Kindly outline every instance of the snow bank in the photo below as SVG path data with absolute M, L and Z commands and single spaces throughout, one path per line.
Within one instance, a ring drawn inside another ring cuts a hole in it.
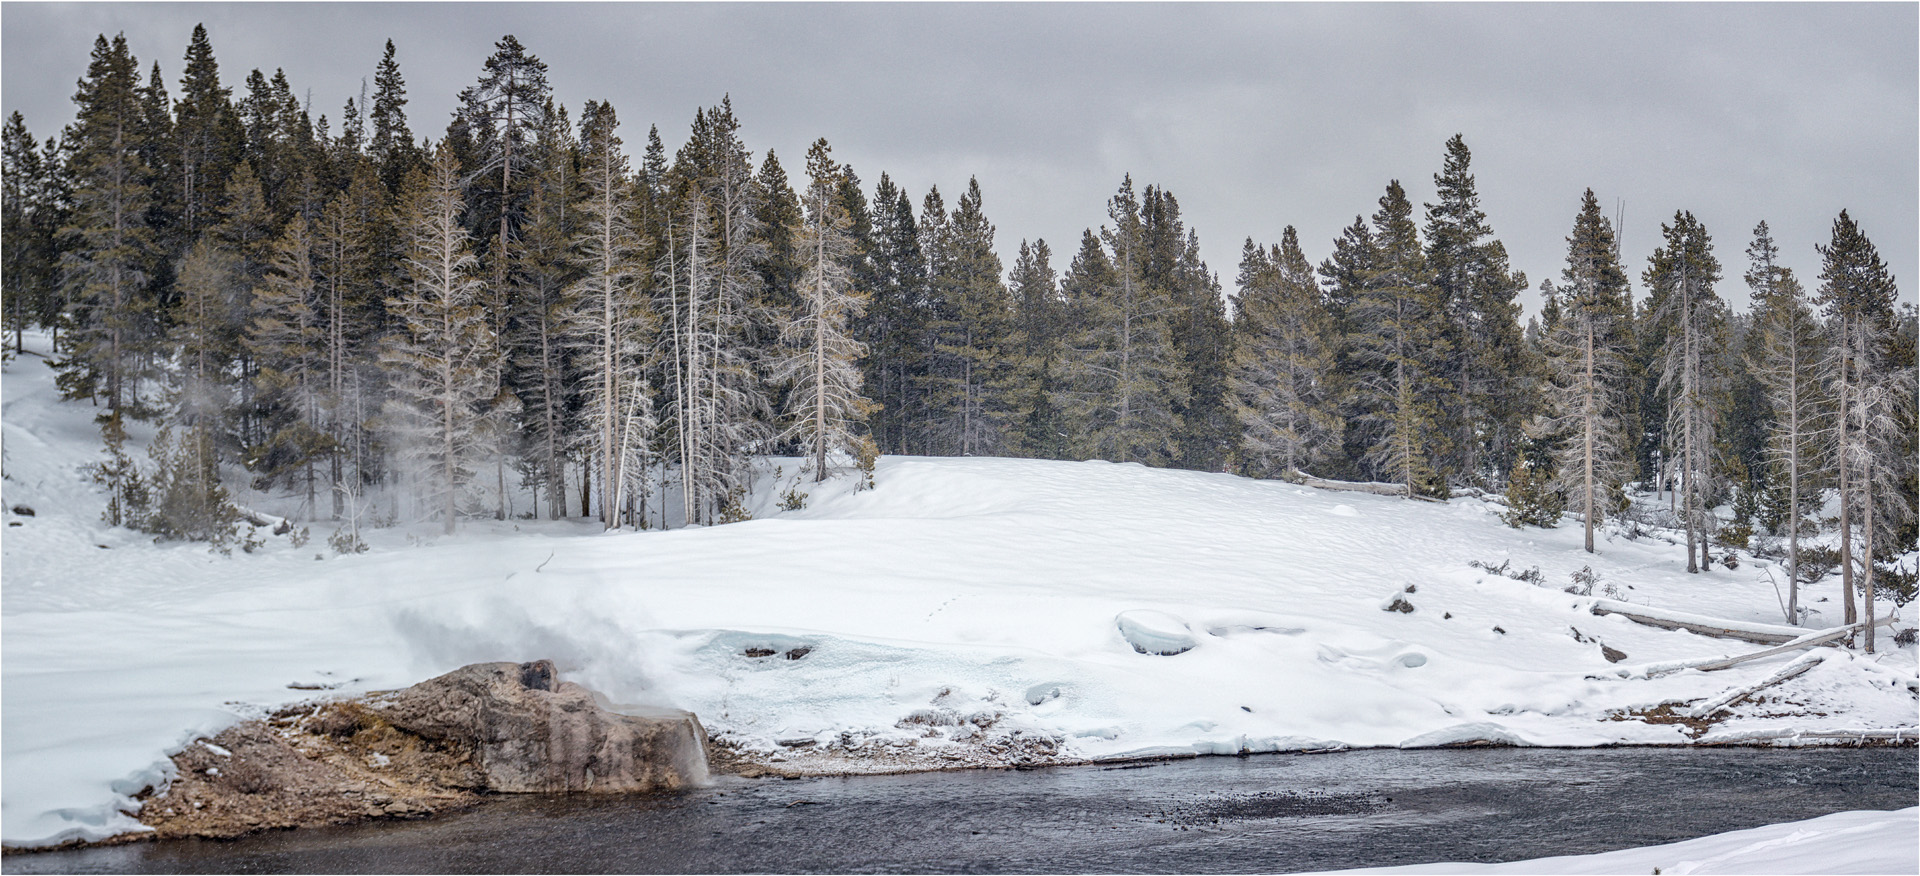
M 78 469 L 99 456 L 89 406 L 55 402 L 49 369 L 30 359 L 8 364 L 4 382 L 5 505 L 32 504 L 35 517 L 5 516 L 0 597 L 1 748 L 0 839 L 18 846 L 132 830 L 127 796 L 164 776 L 167 753 L 229 722 L 304 698 L 398 688 L 474 661 L 554 659 L 565 675 L 633 708 L 668 706 L 693 710 L 717 739 L 773 757 L 796 746 L 858 755 L 887 745 L 939 752 L 1039 736 L 1071 758 L 1489 742 L 1564 746 L 1688 742 L 1682 726 L 1613 719 L 1669 703 L 1694 703 L 1766 677 L 1779 666 L 1760 661 L 1720 672 L 1681 671 L 1655 679 L 1619 678 L 1602 644 L 1640 663 L 1722 657 L 1727 642 L 1588 614 L 1590 601 L 1559 590 L 1584 565 L 1625 591 L 1633 604 L 1760 625 L 1778 609 L 1770 583 L 1748 570 L 1686 575 L 1682 549 L 1659 542 L 1604 541 L 1597 556 L 1581 552 L 1579 530 L 1508 530 L 1478 498 L 1435 503 L 1132 465 L 992 459 L 882 458 L 871 490 L 855 493 L 850 479 L 809 486 L 805 508 L 781 512 L 771 470 L 752 499 L 757 520 L 714 528 L 607 534 L 585 521 L 472 520 L 449 538 L 434 523 L 369 532 L 372 552 L 336 558 L 323 545 L 330 523 L 308 520 L 314 541 L 299 549 L 276 537 L 261 552 L 226 559 L 99 524 L 100 500 Z M 1803 732 L 1914 727 L 1914 648 L 1865 659 L 1828 661 L 1725 712 L 1724 731 L 1792 725 Z M 1469 561 L 1539 567 L 1547 586 L 1534 586 L 1469 566 Z M 1838 597 L 1832 582 L 1808 589 L 1807 605 Z M 295 512 L 254 494 L 246 503 L 274 515 Z M 1381 611 L 1387 593 L 1400 594 L 1413 611 Z
M 1891 811 L 1857 811 L 1836 813 L 1812 819 L 1720 834 L 1670 844 L 1587 855 L 1553 857 L 1493 864 L 1457 862 L 1343 871 L 1348 874 L 1455 874 L 1478 873 L 1560 874 L 1888 874 L 1920 872 L 1920 807 Z

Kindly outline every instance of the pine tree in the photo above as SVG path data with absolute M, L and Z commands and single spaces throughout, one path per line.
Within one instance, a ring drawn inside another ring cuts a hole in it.
M 375 92 L 369 115 L 372 128 L 368 145 L 370 157 L 379 165 L 381 178 L 389 192 L 397 193 L 408 174 L 421 167 L 422 160 L 407 123 L 405 112 L 405 82 L 397 64 L 394 43 L 389 38 L 375 75 Z
M 182 231 L 191 238 L 215 222 L 227 179 L 238 159 L 245 136 L 231 103 L 231 89 L 220 85 L 217 63 L 204 25 L 196 24 L 186 52 L 185 69 L 181 81 L 181 97 L 175 107 L 176 168 L 182 213 Z
M 691 247 L 699 236 L 707 235 L 699 258 L 689 252 L 681 324 L 690 335 L 684 350 L 688 375 L 681 428 L 691 430 L 689 461 L 682 474 L 694 479 L 687 493 L 688 523 L 739 519 L 753 455 L 772 437 L 771 409 L 757 351 L 750 343 L 755 324 L 770 321 L 770 315 L 759 309 L 761 276 L 757 269 L 767 258 L 764 229 L 758 218 L 761 193 L 729 99 L 699 114 L 691 137 L 677 158 L 675 170 L 682 196 L 683 211 L 697 204 L 710 212 L 704 231 L 682 217 L 682 246 Z
M 521 470 L 524 484 L 533 489 L 537 503 L 544 489 L 550 518 L 559 519 L 567 514 L 566 462 L 575 439 L 579 385 L 576 351 L 564 334 L 567 320 L 580 306 L 574 283 L 582 272 L 571 246 L 585 216 L 573 206 L 584 194 L 575 164 L 577 150 L 563 109 L 554 110 L 535 145 L 537 170 L 529 179 L 528 221 L 521 233 L 516 280 L 523 292 L 514 343 L 516 393 L 523 402 Z
M 1446 495 L 1446 484 L 1437 465 L 1446 450 L 1438 433 L 1439 403 L 1452 389 L 1440 372 L 1449 347 L 1437 331 L 1443 315 L 1427 273 L 1422 249 L 1403 188 L 1394 180 L 1380 200 L 1380 210 L 1372 217 L 1374 250 L 1361 293 L 1349 311 L 1352 385 L 1359 423 L 1364 429 L 1364 461 L 1377 478 L 1403 485 L 1407 496 Z
M 1073 337 L 1066 376 L 1068 408 L 1088 443 L 1087 455 L 1112 461 L 1167 465 L 1178 451 L 1174 441 L 1178 406 L 1186 404 L 1187 377 L 1170 335 L 1169 316 L 1174 309 L 1163 289 L 1145 284 L 1141 272 L 1145 258 L 1139 205 L 1129 176 L 1108 204 L 1112 228 L 1103 227 L 1099 238 L 1088 231 L 1063 283 L 1078 328 Z
M 248 452 L 260 483 L 303 487 L 308 516 L 317 515 L 320 480 L 315 463 L 333 450 L 329 434 L 328 349 L 331 338 L 327 319 L 335 309 L 327 299 L 339 293 L 316 282 L 315 238 L 303 218 L 295 216 L 278 242 L 267 278 L 254 292 L 254 318 L 248 328 L 248 344 L 259 364 L 254 391 L 271 414 L 266 424 L 266 440 Z M 338 486 L 337 479 L 328 484 L 330 493 Z M 328 276 L 326 286 L 334 286 L 336 281 Z
M 1014 305 L 1012 329 L 1003 354 L 1008 359 L 1003 381 L 994 388 L 1009 404 L 1002 428 L 1014 455 L 1046 459 L 1068 459 L 1068 424 L 1064 412 L 1056 402 L 1060 390 L 1068 330 L 1066 308 L 1051 261 L 1051 250 L 1044 240 L 1023 241 L 1007 282 Z
M 1334 361 L 1331 316 L 1322 304 L 1313 271 L 1302 252 L 1293 226 L 1285 227 L 1281 244 L 1268 252 L 1246 239 L 1238 281 L 1239 291 L 1232 383 L 1234 410 L 1242 426 L 1240 454 L 1247 474 L 1296 478 L 1305 467 L 1339 449 L 1343 427 L 1330 387 Z
M 1832 363 L 1825 334 L 1792 271 L 1774 262 L 1778 252 L 1764 220 L 1754 229 L 1755 239 L 1747 250 L 1751 266 L 1745 277 L 1751 292 L 1757 342 L 1747 366 L 1763 386 L 1773 415 L 1767 424 L 1767 457 L 1787 490 L 1786 520 L 1789 579 L 1787 613 L 1790 623 L 1799 624 L 1799 586 L 1802 581 L 1799 544 L 1806 499 L 1814 496 L 1830 465 L 1833 422 L 1826 390 Z
M 944 224 L 938 226 L 937 265 L 930 271 L 932 355 L 930 374 L 940 401 L 933 418 L 935 444 L 951 454 L 965 456 L 994 454 L 1001 444 L 998 423 L 1004 416 L 1002 401 L 991 392 L 999 377 L 999 352 L 1010 328 L 1011 306 L 1001 278 L 1002 266 L 993 249 L 994 226 L 984 216 L 981 191 L 973 178 Z
M 641 402 L 647 395 L 643 355 L 649 347 L 654 324 L 642 291 L 646 272 L 643 242 L 634 222 L 638 205 L 612 106 L 590 102 L 583 108 L 581 130 L 585 197 L 577 204 L 583 220 L 574 247 L 579 254 L 581 274 L 571 293 L 579 305 L 568 316 L 567 329 L 577 345 L 585 377 L 584 404 L 587 452 L 598 464 L 601 521 L 607 529 L 619 527 L 626 473 L 645 468 L 639 457 L 652 440 L 652 434 L 630 434 Z
M 883 173 L 876 187 L 874 199 L 871 301 L 863 319 L 858 322 L 857 336 L 866 346 L 869 354 L 864 363 L 864 384 L 878 403 L 872 422 L 872 433 L 883 453 L 902 454 L 926 451 L 918 425 L 924 422 L 923 404 L 917 391 L 925 372 L 927 345 L 922 341 L 928 314 L 926 262 L 910 198 Z
M 1453 453 L 1449 464 L 1465 482 L 1490 482 L 1508 468 L 1533 389 L 1516 376 L 1524 370 L 1516 296 L 1527 284 L 1524 274 L 1511 271 L 1504 247 L 1487 224 L 1470 167 L 1471 155 L 1460 134 L 1448 139 L 1443 170 L 1434 177 L 1439 203 L 1426 205 L 1427 264 L 1447 319 L 1445 333 L 1451 351 L 1446 367 L 1454 393 L 1444 404 Z
M 329 200 L 311 229 L 313 273 L 317 294 L 316 313 L 323 335 L 321 372 L 322 426 L 325 433 L 333 520 L 354 511 L 349 505 L 374 471 L 374 435 L 370 426 L 379 393 L 379 371 L 369 366 L 386 328 L 383 291 L 392 281 L 390 275 L 398 262 L 392 227 L 384 205 L 386 190 L 372 164 L 362 164 L 354 168 L 346 189 Z
M 1642 280 L 1663 304 L 1661 316 L 1670 320 L 1659 385 L 1667 405 L 1667 429 L 1674 467 L 1680 478 L 1682 514 L 1688 538 L 1688 572 L 1697 572 L 1709 563 L 1708 542 L 1715 528 L 1710 509 L 1721 474 L 1712 453 L 1724 378 L 1712 354 L 1724 319 L 1724 307 L 1712 289 L 1720 278 L 1720 265 L 1711 252 L 1711 238 L 1690 212 L 1679 211 L 1672 225 L 1662 224 L 1665 246 L 1655 250 Z
M 1624 410 L 1631 387 L 1625 366 L 1629 345 L 1630 292 L 1624 271 L 1618 263 L 1613 231 L 1591 189 L 1586 190 L 1568 242 L 1567 265 L 1562 274 L 1563 285 L 1553 290 L 1554 315 L 1542 337 L 1549 377 L 1546 385 L 1548 414 L 1534 423 L 1532 438 L 1553 448 L 1549 488 L 1569 497 L 1584 522 L 1584 550 L 1595 552 L 1594 530 L 1616 503 L 1621 487 L 1632 478 L 1633 466 Z M 1539 468 L 1536 457 L 1524 456 L 1516 463 L 1515 482 Z
M 1149 185 L 1141 196 L 1141 283 L 1164 294 L 1172 309 L 1166 316 L 1170 336 L 1185 375 L 1184 401 L 1176 406 L 1174 466 L 1198 470 L 1221 471 L 1239 430 L 1228 403 L 1228 377 L 1232 337 L 1218 281 L 1200 258 L 1197 234 L 1184 226 L 1176 197 L 1164 189 Z
M 1364 216 L 1356 216 L 1353 224 L 1344 228 L 1334 243 L 1333 253 L 1317 269 L 1321 284 L 1321 297 L 1332 319 L 1335 356 L 1335 366 L 1331 381 L 1331 392 L 1338 401 L 1341 419 L 1349 426 L 1344 431 L 1341 452 L 1326 461 L 1327 473 L 1336 478 L 1365 479 L 1368 475 L 1358 462 L 1366 453 L 1366 430 L 1353 427 L 1361 413 L 1354 385 L 1359 368 L 1353 355 L 1357 352 L 1354 308 L 1364 292 L 1378 255 L 1373 233 Z
M 143 359 L 157 339 L 156 304 L 146 290 L 154 248 L 148 221 L 150 171 L 140 157 L 144 146 L 135 60 L 128 51 L 123 35 L 110 42 L 102 35 L 96 42 L 88 72 L 75 96 L 79 114 L 64 138 L 70 151 L 69 171 L 74 178 L 72 224 L 61 230 L 63 282 L 72 305 L 68 313 L 68 357 L 60 362 L 59 385 L 67 398 L 104 396 L 109 413 L 143 414 L 137 394 Z
M 469 237 L 460 220 L 465 205 L 460 193 L 460 169 L 445 146 L 436 151 L 428 176 L 416 178 L 403 205 L 401 231 L 405 235 L 408 284 L 387 305 L 400 329 L 382 358 L 392 375 L 394 396 L 386 402 L 389 425 L 402 459 L 417 466 L 422 505 L 437 508 L 449 535 L 456 527 L 460 496 L 474 475 L 476 462 L 489 448 L 483 420 L 493 384 L 487 372 L 494 359 L 494 339 L 479 301 L 481 284 Z
M 0 159 L 0 277 L 0 300 L 4 300 L 5 327 L 12 330 L 14 353 L 24 352 L 23 332 L 31 325 L 54 326 L 62 303 L 56 288 L 58 280 L 55 236 L 62 218 L 54 181 L 60 170 L 52 154 L 43 154 L 19 111 L 9 115 L 4 131 L 4 155 Z
M 810 460 L 807 466 L 818 483 L 830 477 L 829 456 L 835 454 L 855 455 L 856 428 L 868 415 L 872 403 L 863 395 L 857 360 L 866 350 L 851 334 L 851 322 L 866 306 L 866 296 L 852 287 L 849 263 L 854 255 L 850 218 L 839 198 L 840 167 L 832 159 L 826 139 L 816 140 L 807 155 L 808 185 L 805 196 L 806 219 L 795 241 L 797 254 L 806 260 L 798 291 L 802 299 L 793 319 L 787 322 L 780 338 L 789 351 L 775 370 L 775 379 L 795 382 L 788 403 L 788 435 L 798 437 Z
M 1832 387 L 1840 413 L 1836 437 L 1843 583 L 1847 623 L 1856 623 L 1855 588 L 1864 586 L 1866 650 L 1874 651 L 1875 550 L 1887 551 L 1889 531 L 1911 513 L 1913 500 L 1896 492 L 1901 420 L 1911 421 L 1915 387 L 1911 369 L 1897 367 L 1891 355 L 1897 335 L 1893 302 L 1898 299 L 1894 280 L 1869 239 L 1843 209 L 1834 223 L 1831 242 L 1818 248 L 1823 258 L 1819 298 L 1829 323 L 1835 360 Z

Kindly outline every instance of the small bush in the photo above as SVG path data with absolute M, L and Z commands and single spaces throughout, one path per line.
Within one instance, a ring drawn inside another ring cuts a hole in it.
M 856 468 L 860 473 L 860 480 L 856 485 L 856 492 L 874 488 L 874 472 L 880 453 L 878 446 L 870 435 L 859 435 L 852 441 Z
M 798 511 L 804 508 L 808 494 L 800 491 L 797 486 L 789 488 L 782 496 L 779 507 L 783 511 Z

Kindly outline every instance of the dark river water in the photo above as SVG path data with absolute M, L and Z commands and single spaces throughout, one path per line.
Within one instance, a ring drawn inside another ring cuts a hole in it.
M 1901 749 L 1513 749 L 1382 751 L 1202 759 L 1123 765 L 800 780 L 722 779 L 713 787 L 674 796 L 607 798 L 503 797 L 476 808 L 436 819 L 278 832 L 236 841 L 176 841 L 7 857 L 5 872 L 413 873 L 624 872 L 1283 872 L 1456 860 L 1492 862 L 1650 845 L 1851 809 L 1894 809 L 1917 805 L 1916 751 Z

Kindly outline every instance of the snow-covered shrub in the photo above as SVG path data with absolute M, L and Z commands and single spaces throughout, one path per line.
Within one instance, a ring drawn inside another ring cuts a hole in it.
M 1592 595 L 1594 586 L 1599 580 L 1598 574 L 1588 565 L 1583 565 L 1582 569 L 1571 573 L 1572 584 L 1564 590 L 1568 593 L 1584 596 Z

